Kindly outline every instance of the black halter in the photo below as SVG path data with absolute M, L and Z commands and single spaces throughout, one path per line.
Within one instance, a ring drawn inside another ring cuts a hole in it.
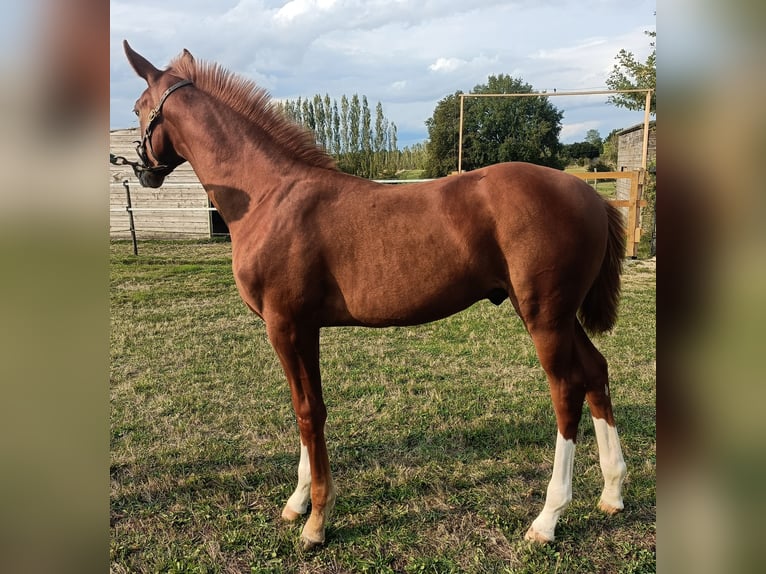
M 122 156 L 116 156 L 110 153 L 110 162 L 117 165 L 131 165 L 137 178 L 141 172 L 165 172 L 170 173 L 173 168 L 163 164 L 152 165 L 147 154 L 147 143 L 149 151 L 154 158 L 158 159 L 154 152 L 151 138 L 157 119 L 160 117 L 163 104 L 170 94 L 182 87 L 194 84 L 191 80 L 186 79 L 178 82 L 167 89 L 162 95 L 156 107 L 151 110 L 148 117 L 148 122 L 141 140 L 136 142 L 136 151 L 140 161 L 134 162 L 128 160 Z

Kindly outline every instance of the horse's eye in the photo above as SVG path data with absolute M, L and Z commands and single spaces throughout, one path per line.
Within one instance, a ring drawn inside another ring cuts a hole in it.
M 137 117 L 139 116 L 139 112 L 138 110 L 134 108 L 133 111 L 133 112 Z

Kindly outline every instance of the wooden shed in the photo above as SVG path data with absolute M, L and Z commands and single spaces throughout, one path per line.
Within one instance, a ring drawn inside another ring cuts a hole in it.
M 632 225 L 636 225 L 635 246 L 627 250 L 630 255 L 636 256 L 638 252 L 638 243 L 642 235 L 649 238 L 649 253 L 653 256 L 656 252 L 656 225 L 654 193 L 648 193 L 648 188 L 642 186 L 637 193 L 635 199 L 641 202 L 645 208 L 638 210 L 626 209 L 625 214 L 629 230 Z M 637 170 L 643 168 L 644 123 L 618 132 L 618 171 L 624 172 Z M 656 165 L 656 121 L 651 121 L 648 126 L 646 167 L 650 172 Z M 616 187 L 616 199 L 621 200 L 631 199 L 631 181 L 624 179 L 618 179 Z M 653 178 L 644 177 L 645 185 L 650 185 L 653 191 Z
M 617 171 L 633 171 L 642 168 L 643 137 L 644 124 L 642 123 L 618 132 L 618 146 Z M 656 122 L 649 122 L 649 133 L 647 153 L 647 167 L 656 164 Z M 617 199 L 628 199 L 630 194 L 630 181 L 625 179 L 617 179 L 616 195 Z
M 115 239 L 130 238 L 130 230 L 126 184 L 129 188 L 136 232 L 139 239 L 160 238 L 208 238 L 214 235 L 228 235 L 228 230 L 217 212 L 212 210 L 207 195 L 191 167 L 188 163 L 184 163 L 168 176 L 162 186 L 156 189 L 145 188 L 140 185 L 131 167 L 110 165 L 110 237 Z M 110 153 L 136 161 L 136 141 L 141 139 L 138 128 L 110 131 Z

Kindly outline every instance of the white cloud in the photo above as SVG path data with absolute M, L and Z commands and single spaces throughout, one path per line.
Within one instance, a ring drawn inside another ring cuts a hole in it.
M 597 48 L 606 44 L 607 40 L 603 37 L 599 38 L 592 38 L 579 42 L 574 45 L 561 47 L 556 49 L 539 49 L 533 58 L 544 59 L 560 61 L 565 60 L 575 60 L 587 56 L 593 52 L 593 48 Z
M 465 60 L 462 60 L 458 58 L 446 58 L 440 57 L 433 63 L 429 67 L 430 70 L 438 72 L 451 72 L 456 70 L 466 64 Z
M 315 16 L 317 12 L 329 12 L 337 4 L 337 0 L 291 0 L 279 9 L 274 16 L 274 20 L 281 24 L 287 24 L 306 15 Z
M 588 130 L 594 129 L 599 130 L 601 123 L 599 120 L 592 120 L 583 122 L 567 124 L 563 122 L 559 140 L 566 142 L 583 141 Z M 608 134 L 601 134 L 603 138 Z
M 113 95 L 112 128 L 131 124 L 130 106 L 123 110 L 123 101 L 134 101 L 142 88 L 122 54 L 121 40 L 126 37 L 134 48 L 160 67 L 186 47 L 199 59 L 218 62 L 229 69 L 252 78 L 277 97 L 288 98 L 324 93 L 337 98 L 355 93 L 366 95 L 371 102 L 382 101 L 386 116 L 417 139 L 427 138 L 424 124 L 441 98 L 458 90 L 468 91 L 492 74 L 504 73 L 519 77 L 537 89 L 559 90 L 603 87 L 615 56 L 622 47 L 639 55 L 649 42 L 642 30 L 653 27 L 656 0 L 638 0 L 630 5 L 621 0 L 560 0 L 545 3 L 529 0 L 369 0 L 223 0 L 213 3 L 196 0 L 168 0 L 147 19 L 149 0 L 111 0 L 111 87 Z M 566 118 L 576 123 L 594 118 Z

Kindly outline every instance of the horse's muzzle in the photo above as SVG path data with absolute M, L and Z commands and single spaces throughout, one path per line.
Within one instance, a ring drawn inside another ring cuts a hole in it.
M 164 180 L 168 173 L 159 170 L 157 171 L 139 171 L 137 174 L 138 179 L 141 186 L 151 188 L 159 188 L 163 184 Z

